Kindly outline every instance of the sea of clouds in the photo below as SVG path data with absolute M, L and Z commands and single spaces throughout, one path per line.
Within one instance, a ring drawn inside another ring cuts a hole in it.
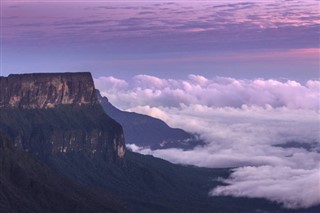
M 235 168 L 229 178 L 223 181 L 228 184 L 213 189 L 209 192 L 210 196 L 232 195 L 230 196 L 265 198 L 280 203 L 287 208 L 305 208 L 320 204 L 320 134 L 320 108 L 320 80 L 311 80 L 304 83 L 288 80 L 283 81 L 258 79 L 249 80 L 220 77 L 209 79 L 199 75 L 189 75 L 187 79 L 162 79 L 154 76 L 144 75 L 136 75 L 131 82 L 109 76 L 95 79 L 96 87 L 101 91 L 102 95 L 108 97 L 110 102 L 121 109 L 150 115 L 162 119 L 173 127 L 178 127 L 190 132 L 199 134 L 206 144 L 187 151 L 176 149 L 152 150 L 132 144 L 127 145 L 131 150 L 144 154 L 150 154 L 170 161 L 174 163 L 185 164 L 214 168 Z

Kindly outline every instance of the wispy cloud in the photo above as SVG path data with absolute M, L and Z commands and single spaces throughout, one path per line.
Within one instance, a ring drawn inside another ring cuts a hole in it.
M 312 60 L 304 60 L 294 57 L 288 58 L 287 52 L 319 48 L 319 27 L 318 2 L 314 0 L 307 1 L 262 1 L 258 3 L 252 0 L 244 1 L 237 0 L 223 1 L 183 1 L 175 0 L 171 2 L 129 1 L 105 2 L 97 1 L 82 2 L 62 1 L 4 1 L 2 5 L 2 39 L 4 58 L 3 69 L 8 74 L 12 72 L 20 72 L 26 66 L 21 67 L 14 62 L 18 56 L 31 66 L 27 69 L 34 71 L 57 70 L 56 65 L 65 60 L 65 52 L 73 60 L 62 66 L 69 71 L 90 70 L 102 73 L 106 71 L 129 71 L 139 73 L 141 69 L 153 73 L 163 70 L 174 70 L 184 74 L 201 70 L 207 72 L 232 72 L 233 76 L 237 76 L 235 69 L 252 70 L 260 74 L 261 68 L 266 70 L 262 73 L 264 77 L 275 77 L 267 73 L 285 73 L 284 77 L 288 77 L 292 73 L 300 79 L 318 76 L 319 61 L 312 56 Z M 55 58 L 55 63 L 44 63 L 46 67 L 33 66 L 40 61 L 48 61 Z M 251 53 L 251 61 L 245 58 L 240 62 L 239 57 Z M 268 61 L 270 57 L 269 52 L 275 53 L 276 59 Z M 308 70 L 306 75 L 299 73 L 301 68 Z M 252 57 L 255 54 L 259 55 L 258 59 Z M 151 61 L 155 59 L 159 59 L 155 64 Z M 229 53 L 230 59 L 224 59 Z M 31 61 L 29 55 L 35 55 Z M 162 59 L 170 63 L 161 63 Z M 140 60 L 145 60 L 142 66 Z M 231 57 L 238 55 L 235 59 Z
M 54 37 L 62 32 L 57 27 L 64 25 L 70 26 L 70 31 L 81 35 L 83 46 L 86 41 L 85 37 L 93 38 L 98 41 L 112 38 L 116 43 L 119 36 L 132 39 L 138 36 L 167 47 L 169 52 L 173 50 L 170 40 L 174 40 L 175 44 L 187 47 L 191 50 L 197 50 L 196 46 L 211 46 L 211 51 L 218 47 L 224 49 L 231 45 L 236 48 L 235 44 L 245 43 L 253 48 L 273 48 L 314 47 L 318 44 L 317 32 L 319 20 L 316 9 L 317 3 L 313 1 L 309 4 L 300 2 L 296 5 L 277 2 L 272 6 L 265 3 L 243 2 L 231 3 L 227 1 L 222 1 L 218 3 L 198 2 L 198 4 L 177 1 L 172 4 L 155 4 L 145 2 L 126 4 L 120 2 L 116 3 L 86 3 L 74 4 L 62 1 L 51 3 L 16 3 L 20 7 L 12 8 L 10 2 L 4 2 L 3 17 L 17 17 L 13 19 L 4 19 L 4 38 L 6 42 L 19 40 L 28 43 L 28 37 L 24 37 L 20 32 L 29 31 L 36 27 L 38 31 L 43 31 L 44 36 L 38 37 L 37 39 L 50 41 Z M 60 37 L 66 44 L 73 38 L 67 35 Z M 82 26 L 82 30 L 78 30 L 72 26 Z M 142 35 L 137 29 L 145 28 Z M 19 32 L 16 36 L 12 37 L 12 32 Z M 108 34 L 100 34 L 95 32 L 108 32 Z M 289 45 L 287 40 L 291 41 Z M 315 35 L 312 37 L 305 37 Z

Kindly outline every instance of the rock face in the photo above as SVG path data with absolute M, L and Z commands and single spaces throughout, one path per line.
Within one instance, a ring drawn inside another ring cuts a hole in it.
M 88 104 L 95 104 L 97 100 L 94 91 L 94 84 L 90 73 L 52 73 L 50 74 L 45 73 L 41 74 L 26 74 L 10 75 L 7 77 L 0 77 L 0 107 L 13 107 L 26 109 L 37 108 L 52 108 L 61 104 L 81 105 Z
M 90 73 L 56 73 L 54 74 L 34 74 L 12 75 L 0 78 L 0 130 L 6 132 L 14 143 L 14 145 L 34 154 L 41 157 L 45 157 L 51 154 L 77 152 L 83 152 L 95 157 L 99 156 L 109 161 L 117 161 L 124 158 L 125 152 L 125 144 L 122 127 L 105 113 L 100 105 L 97 101 L 93 80 Z
M 5 213 L 16 213 L 20 212 L 29 213 L 50 213 L 57 212 L 61 213 L 78 212 L 94 212 L 99 213 L 114 212 L 127 212 L 125 208 L 113 196 L 108 193 L 98 191 L 94 192 L 87 187 L 78 185 L 65 178 L 58 175 L 53 170 L 43 163 L 35 159 L 28 153 L 14 147 L 12 142 L 0 130 L 0 163 L 1 167 L 0 172 L 0 212 Z

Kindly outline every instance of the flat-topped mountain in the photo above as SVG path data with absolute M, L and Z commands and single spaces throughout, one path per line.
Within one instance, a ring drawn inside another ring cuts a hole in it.
M 82 73 L 51 73 L 29 74 L 20 74 L 10 75 L 7 77 L 0 77 L 0 107 L 11 107 L 27 109 L 53 108 L 59 105 L 79 105 L 95 104 L 97 100 L 95 93 L 94 85 L 92 77 L 89 72 L 84 72 Z
M 0 78 L 0 129 L 7 133 L 16 146 L 41 157 L 45 157 L 49 154 L 56 153 L 84 152 L 94 156 L 103 156 L 104 158 L 112 161 L 123 158 L 125 151 L 125 145 L 122 126 L 107 115 L 97 101 L 94 84 L 91 73 L 53 73 L 31 74 L 12 75 Z

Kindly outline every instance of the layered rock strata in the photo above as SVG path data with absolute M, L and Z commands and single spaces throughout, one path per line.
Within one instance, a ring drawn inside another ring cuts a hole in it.
M 91 73 L 85 72 L 83 73 L 58 73 L 22 74 L 10 75 L 7 77 L 0 77 L 0 107 L 11 107 L 27 109 L 44 108 L 52 108 L 58 105 L 64 104 L 79 105 L 95 104 L 97 100 L 95 93 L 94 85 Z
M 0 129 L 8 134 L 16 146 L 40 156 L 46 156 L 50 154 L 77 152 L 85 152 L 92 156 L 102 156 L 106 159 L 116 161 L 123 158 L 125 154 L 125 144 L 122 127 L 105 113 L 97 100 L 95 93 L 95 89 L 92 77 L 90 73 L 44 73 L 42 74 L 33 74 L 11 75 L 7 77 L 0 77 Z

